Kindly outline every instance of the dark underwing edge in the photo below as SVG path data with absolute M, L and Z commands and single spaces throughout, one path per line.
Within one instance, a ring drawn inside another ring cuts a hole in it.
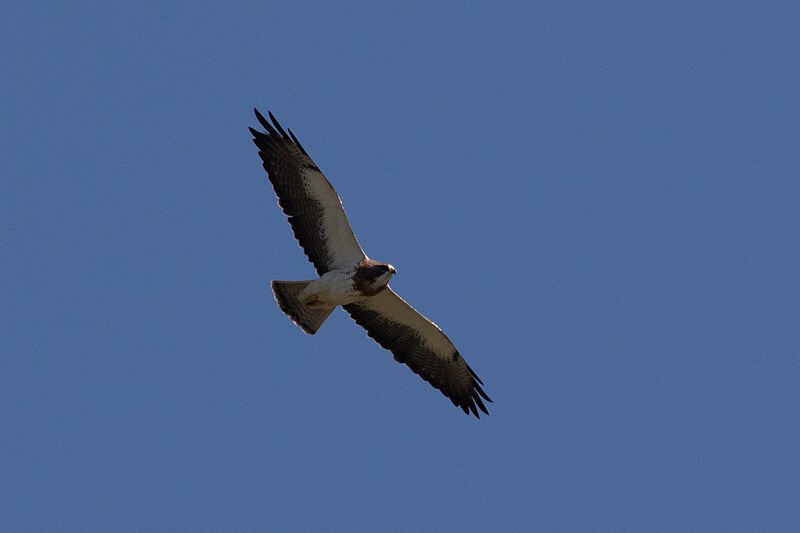
M 294 134 L 289 130 L 289 137 L 272 113 L 268 111 L 269 121 L 254 107 L 254 112 L 258 121 L 265 129 L 266 133 L 256 130 L 252 127 L 248 128 L 253 137 L 253 141 L 258 149 L 270 182 L 273 181 L 268 167 L 266 154 L 270 146 L 274 147 L 286 144 L 295 145 L 310 161 L 310 157 Z M 276 191 L 277 202 L 282 211 L 288 218 L 293 235 L 299 247 L 320 276 L 330 270 L 325 249 L 307 249 L 303 242 L 303 237 L 300 227 L 293 223 L 296 217 L 292 214 L 285 201 Z M 306 168 L 319 171 L 313 161 Z
M 456 350 L 456 352 L 462 360 L 472 379 L 470 384 L 471 388 L 469 395 L 462 395 L 455 397 L 448 394 L 446 389 L 438 385 L 417 369 L 407 364 L 406 365 L 410 370 L 443 394 L 457 407 L 463 410 L 468 416 L 471 412 L 476 418 L 480 418 L 479 410 L 488 415 L 488 411 L 481 398 L 485 399 L 488 403 L 493 403 L 491 399 L 482 388 L 483 382 L 460 355 Z M 395 355 L 391 344 L 382 340 L 367 328 L 366 322 L 359 320 L 353 315 L 354 304 L 342 306 L 356 323 L 364 328 L 368 337 L 372 339 L 381 347 L 388 350 Z M 400 363 L 404 362 L 395 357 L 395 360 Z

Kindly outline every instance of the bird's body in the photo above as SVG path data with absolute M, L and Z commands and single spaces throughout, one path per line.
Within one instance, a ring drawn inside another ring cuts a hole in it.
M 345 214 L 340 200 L 336 192 L 291 131 L 286 133 L 271 113 L 269 122 L 256 109 L 256 116 L 267 133 L 250 129 L 271 183 L 296 237 L 320 277 L 314 280 L 296 281 L 273 281 L 271 285 L 280 309 L 308 334 L 315 334 L 336 306 L 342 306 L 358 324 L 365 328 L 369 336 L 392 353 L 396 361 L 405 364 L 444 394 L 466 413 L 479 417 L 478 410 L 488 413 L 482 400 L 491 401 L 481 388 L 482 382 L 466 363 L 447 336 L 433 323 L 400 298 L 387 284 L 397 270 L 391 265 L 369 259 L 359 245 Z
M 352 280 L 355 268 L 328 271 L 318 279 L 313 281 L 300 293 L 299 297 L 304 304 L 313 308 L 334 307 L 351 303 L 363 296 L 355 289 Z
M 368 259 L 348 268 L 333 270 L 326 272 L 317 280 L 311 281 L 299 295 L 304 304 L 314 308 L 321 308 L 341 306 L 349 304 L 370 296 L 374 296 L 386 288 L 390 279 L 395 273 L 394 267 Z

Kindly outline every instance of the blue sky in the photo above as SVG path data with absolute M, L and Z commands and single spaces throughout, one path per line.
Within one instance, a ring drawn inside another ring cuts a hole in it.
M 390 6 L 370 2 L 273 7 L 269 4 L 25 3 L 4 6 L 0 20 L 0 273 L 0 530 L 208 531 L 323 530 L 758 531 L 795 529 L 800 521 L 800 275 L 800 35 L 796 3 L 432 3 Z M 306 336 L 277 309 L 268 286 L 270 279 L 306 279 L 313 274 L 279 210 L 247 131 L 254 106 L 274 112 L 300 139 L 337 189 L 366 253 L 398 267 L 394 289 L 443 328 L 483 380 L 493 400 L 488 418 L 470 419 L 380 348 L 339 310 L 314 337 Z

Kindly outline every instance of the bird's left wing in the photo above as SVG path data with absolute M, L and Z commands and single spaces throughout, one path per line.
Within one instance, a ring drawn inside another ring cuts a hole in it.
M 287 216 L 295 237 L 320 276 L 331 270 L 350 267 L 358 263 L 366 257 L 355 236 L 346 216 L 338 194 L 290 130 L 286 133 L 273 115 L 269 113 L 272 124 L 255 109 L 256 117 L 267 133 L 250 128 L 253 139 L 278 199 L 279 204 Z
M 452 343 L 436 324 L 430 321 L 388 287 L 377 295 L 342 306 L 358 324 L 365 328 L 369 337 L 391 352 L 396 360 L 409 366 L 413 371 L 440 391 L 467 414 L 471 412 L 479 418 L 478 409 L 489 414 L 482 400 L 492 401 L 481 388 L 482 382 L 469 366 Z

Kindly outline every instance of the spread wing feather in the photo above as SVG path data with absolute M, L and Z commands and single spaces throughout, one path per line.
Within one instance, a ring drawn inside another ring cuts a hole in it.
M 365 328 L 368 335 L 384 348 L 390 351 L 398 362 L 404 363 L 446 396 L 466 413 L 471 413 L 479 418 L 479 410 L 489 414 L 482 400 L 492 401 L 481 388 L 482 382 L 469 366 L 452 343 L 436 324 L 426 318 L 396 294 L 390 287 L 377 295 L 343 306 L 357 324 Z
M 267 132 L 262 132 L 249 128 L 277 197 L 279 205 L 287 216 L 295 237 L 320 276 L 328 271 L 355 265 L 366 257 L 355 236 L 346 216 L 340 199 L 335 190 L 316 165 L 291 131 L 287 134 L 273 115 L 269 112 L 270 123 L 255 109 L 256 117 Z

